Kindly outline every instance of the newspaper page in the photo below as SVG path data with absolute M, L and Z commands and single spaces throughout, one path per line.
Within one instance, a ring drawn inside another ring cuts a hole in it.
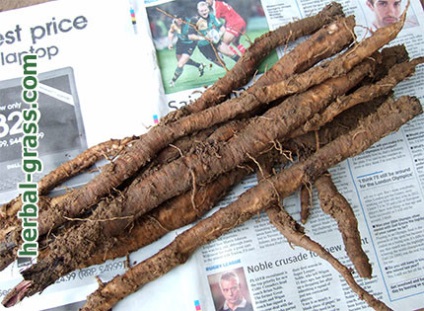
M 424 155 L 424 124 L 422 115 L 382 140 L 357 157 L 345 161 L 330 171 L 339 190 L 350 203 L 358 219 L 363 248 L 369 257 L 373 268 L 372 279 L 356 278 L 359 284 L 394 309 L 416 310 L 424 308 L 424 230 L 424 189 L 423 185 Z M 239 310 L 267 311 L 272 310 L 369 310 L 368 305 L 356 296 L 333 268 L 314 253 L 289 245 L 277 230 L 269 224 L 266 214 L 261 214 L 201 249 L 187 265 L 197 270 L 200 277 L 193 282 L 204 284 L 187 297 L 184 288 L 179 289 L 183 298 L 176 300 L 194 310 L 227 310 L 226 299 L 235 299 L 221 289 L 221 277 L 235 274 L 239 284 L 231 295 L 244 298 Z M 167 100 L 161 110 L 166 112 L 188 104 L 201 95 L 204 89 L 225 73 L 212 57 L 196 48 L 182 70 L 178 71 L 178 41 L 173 29 L 177 29 L 178 18 L 201 14 L 198 5 L 181 0 L 169 1 L 145 0 Z M 274 29 L 291 21 L 308 16 L 319 11 L 328 1 L 283 1 L 279 0 L 247 1 L 228 1 L 227 5 L 231 6 L 246 22 L 246 37 L 253 38 L 270 29 Z M 396 20 L 405 7 L 407 1 L 382 1 L 349 0 L 340 1 L 347 15 L 354 14 L 358 25 L 354 30 L 360 41 L 376 29 Z M 343 263 L 352 268 L 350 261 L 345 253 L 342 240 L 334 220 L 320 210 L 316 193 L 313 189 L 313 206 L 305 230 L 310 237 L 321 244 L 333 255 Z M 423 39 L 424 21 L 423 7 L 419 1 L 411 1 L 404 29 L 390 45 L 405 44 L 411 58 L 423 55 L 424 49 Z M 423 101 L 423 67 L 419 66 L 414 77 L 403 82 L 396 89 L 395 97 L 406 94 L 414 95 Z M 251 176 L 235 189 L 217 208 L 224 207 L 244 191 L 256 183 L 256 178 Z M 299 192 L 284 200 L 284 206 L 296 220 L 300 219 Z M 154 303 L 142 291 L 134 295 L 143 298 L 143 303 L 151 307 Z M 220 56 L 230 69 L 233 63 L 232 57 L 221 52 Z M 217 14 L 217 1 L 209 1 L 211 12 Z M 178 279 L 177 275 L 166 276 L 159 281 Z M 176 269 L 180 277 L 188 270 L 182 267 Z M 232 44 L 235 53 L 241 54 L 236 45 Z M 249 46 L 242 35 L 240 43 Z M 281 56 L 284 51 L 278 49 L 276 55 Z
M 155 54 L 149 31 L 141 19 L 137 20 L 140 8 L 126 0 L 109 0 L 70 1 L 60 0 L 0 13 L 0 205 L 19 195 L 18 185 L 25 181 L 24 167 L 35 171 L 32 177 L 34 182 L 64 162 L 74 157 L 89 147 L 112 138 L 123 138 L 144 133 L 157 119 L 156 108 L 160 99 L 158 90 L 162 88 L 160 78 L 154 79 L 155 65 L 153 60 Z M 107 275 L 124 269 L 123 259 L 93 269 L 77 271 L 59 280 L 41 295 L 36 295 L 9 310 L 47 310 L 81 301 L 98 286 L 93 275 Z M 22 143 L 25 119 L 37 115 L 38 138 L 37 159 L 23 161 Z M 17 261 L 0 273 L 0 300 L 21 280 L 19 270 L 25 267 L 25 262 Z M 38 98 L 38 113 L 28 111 L 29 106 L 23 99 L 23 90 L 25 86 L 31 91 L 36 83 Z M 58 193 L 70 188 L 79 186 L 90 180 L 96 171 L 94 167 L 92 173 L 79 176 L 59 187 Z M 34 54 L 38 57 L 31 63 L 36 72 L 27 78 L 24 73 L 25 68 L 29 68 L 25 56 L 29 54 Z M 146 72 L 152 72 L 150 79 L 143 78 Z M 65 309 L 78 310 L 76 305 Z

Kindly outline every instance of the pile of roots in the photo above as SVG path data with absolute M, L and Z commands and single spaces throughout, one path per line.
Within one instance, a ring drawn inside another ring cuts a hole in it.
M 314 252 L 327 261 L 341 274 L 354 292 L 376 310 L 389 310 L 387 306 L 358 285 L 349 269 L 304 233 L 302 226 L 289 215 L 282 204 L 284 198 L 299 190 L 306 195 L 301 213 L 303 222 L 307 222 L 310 185 L 317 188 L 322 209 L 335 219 L 356 273 L 365 278 L 371 278 L 371 266 L 362 248 L 356 218 L 348 203 L 334 186 L 328 169 L 346 159 L 360 153 L 422 112 L 421 105 L 417 98 L 410 96 L 394 97 L 393 88 L 414 73 L 416 66 L 423 62 L 424 58 L 410 59 L 404 46 L 386 47 L 402 29 L 404 20 L 380 29 L 359 42 L 354 34 L 355 20 L 353 16 L 345 16 L 339 3 L 332 3 L 313 16 L 287 24 L 256 39 L 236 64 L 195 102 L 165 116 L 161 122 L 143 135 L 107 141 L 92 147 L 48 174 L 38 182 L 39 212 L 38 223 L 40 252 L 36 262 L 22 272 L 23 279 L 3 301 L 4 306 L 13 306 L 23 298 L 39 292 L 74 270 L 126 255 L 157 240 L 170 231 L 194 224 L 158 253 L 104 284 L 88 297 L 83 310 L 108 310 L 121 299 L 186 261 L 197 249 L 261 212 L 266 212 L 270 221 L 291 243 Z M 22 197 L 17 197 L 0 208 L 0 268 L 4 269 L 15 260 L 22 241 L 22 225 L 17 215 L 22 205 Z M 106 157 L 110 160 L 86 185 L 53 197 L 50 192 L 68 179 L 89 169 Z M 258 184 L 241 195 L 237 200 L 208 217 L 204 217 L 233 186 L 252 173 L 257 173 Z M 254 75 L 264 58 L 279 46 L 286 46 L 291 41 L 295 46 L 259 78 Z M 254 82 L 236 98 L 228 95 L 250 81 Z

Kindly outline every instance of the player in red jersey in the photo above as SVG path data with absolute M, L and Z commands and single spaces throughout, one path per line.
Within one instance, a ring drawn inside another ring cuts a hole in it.
M 233 52 L 237 53 L 236 49 L 230 44 L 233 44 L 240 52 L 242 54 L 246 51 L 245 47 L 240 43 L 240 39 L 241 35 L 245 33 L 246 29 L 246 23 L 244 19 L 227 3 L 222 1 L 210 0 L 205 0 L 209 5 L 211 10 L 217 18 L 225 20 L 225 26 L 226 30 L 221 40 L 228 45 L 233 51 Z

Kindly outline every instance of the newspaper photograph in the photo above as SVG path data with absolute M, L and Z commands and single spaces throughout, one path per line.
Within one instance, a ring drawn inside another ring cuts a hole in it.
M 233 1 L 232 5 L 226 2 L 213 2 L 209 0 L 205 2 L 181 1 L 171 1 L 158 3 L 150 2 L 147 11 L 153 40 L 157 53 L 158 62 L 161 69 L 164 87 L 167 94 L 189 89 L 200 88 L 211 84 L 225 73 L 226 68 L 231 68 L 254 39 L 269 30 L 260 1 Z M 214 44 L 210 45 L 210 39 Z
M 76 156 L 87 148 L 85 133 L 72 68 L 62 68 L 39 76 L 40 85 L 42 89 L 40 96 L 44 104 L 40 109 L 40 113 L 45 116 L 39 123 L 40 144 L 38 149 L 40 158 L 44 164 L 44 169 L 50 171 L 67 160 Z M 1 155 L 3 184 L 1 188 L 0 201 L 4 202 L 17 195 L 16 186 L 20 181 L 25 180 L 21 164 L 22 153 L 19 138 L 23 131 L 22 125 L 24 117 L 22 116 L 23 106 L 21 99 L 22 88 L 20 78 L 11 80 L 3 81 L 0 102 L 4 104 L 0 108 L 3 112 L 4 118 L 11 122 L 10 126 L 5 123 L 2 138 L 2 150 Z M 74 181 L 74 185 L 86 183 L 84 180 Z M 46 122 L 51 119 L 56 119 L 55 123 Z

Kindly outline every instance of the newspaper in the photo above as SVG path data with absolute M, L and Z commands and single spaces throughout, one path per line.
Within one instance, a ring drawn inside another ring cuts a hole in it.
M 104 141 L 142 134 L 158 120 L 156 108 L 161 86 L 159 77 L 155 80 L 154 50 L 148 29 L 143 22 L 131 17 L 138 8 L 131 2 L 124 0 L 64 1 L 60 0 L 1 13 L 0 26 L 0 205 L 19 195 L 18 184 L 25 181 L 23 163 L 22 139 L 24 135 L 24 110 L 30 107 L 22 99 L 25 57 L 30 52 L 38 55 L 35 65 L 37 73 L 27 84 L 37 78 L 38 92 L 39 111 L 38 130 L 39 143 L 37 148 L 38 158 L 30 163 L 42 163 L 42 168 L 33 175 L 34 182 L 62 163 L 74 157 L 89 147 Z M 57 281 L 57 285 L 13 308 L 17 310 L 43 310 L 84 300 L 86 296 L 96 288 L 96 282 L 91 271 L 81 271 Z M 22 263 L 14 263 L 0 273 L 0 300 L 22 279 L 19 272 Z M 94 167 L 89 174 L 85 174 L 60 186 L 55 192 L 59 193 L 87 182 L 97 172 Z M 112 271 L 123 268 L 122 261 L 111 266 L 105 265 L 102 271 Z M 142 79 L 145 72 L 150 72 L 150 79 Z M 64 282 L 73 278 L 79 280 L 70 284 Z
M 311 252 L 290 245 L 268 221 L 266 214 L 260 214 L 213 242 L 200 249 L 183 265 L 145 286 L 116 305 L 113 310 L 221 310 L 226 301 L 219 285 L 223 273 L 232 272 L 238 276 L 246 310 L 264 311 L 273 310 L 370 310 L 366 303 L 359 299 L 331 266 Z M 373 275 L 371 279 L 356 278 L 359 284 L 395 310 L 416 310 L 424 308 L 424 184 L 424 135 L 423 116 L 419 116 L 396 132 L 383 139 L 363 153 L 345 161 L 330 170 L 338 189 L 350 203 L 358 219 L 363 247 L 373 265 Z M 182 71 L 177 69 L 176 35 L 170 29 L 179 15 L 197 15 L 197 2 L 180 0 L 168 1 L 131 1 L 137 18 L 137 31 L 148 30 L 148 39 L 140 38 L 149 48 L 153 43 L 156 53 L 148 55 L 151 76 L 160 82 L 144 92 L 151 95 L 154 108 L 140 112 L 154 122 L 168 112 L 193 102 L 205 89 L 225 74 L 226 70 L 196 48 L 191 56 L 192 63 L 185 63 Z M 240 50 L 262 34 L 294 20 L 314 14 L 330 1 L 306 1 L 258 0 L 244 1 L 228 0 L 227 2 L 246 22 L 246 33 L 234 47 L 234 52 L 222 51 L 221 56 L 227 67 L 231 67 L 235 61 L 234 54 L 240 54 Z M 76 310 L 82 305 L 86 295 L 97 288 L 96 275 L 105 281 L 126 270 L 127 258 L 120 258 L 102 264 L 73 272 L 59 280 L 40 295 L 25 299 L 11 310 L 25 310 L 36 305 L 38 310 Z M 320 210 L 316 193 L 313 189 L 313 205 L 308 222 L 304 225 L 306 233 L 347 266 L 351 267 L 335 222 Z M 410 2 L 405 27 L 391 45 L 404 43 L 411 57 L 424 56 L 424 12 L 420 2 L 416 0 Z M 379 23 L 377 10 L 364 0 L 340 1 L 346 14 L 354 14 L 357 25 L 355 31 L 359 39 L 365 38 Z M 421 65 L 413 77 L 397 86 L 395 96 L 406 94 L 414 95 L 423 100 L 423 69 Z M 154 254 L 187 228 L 182 228 L 167 235 L 157 242 L 130 255 L 130 263 L 138 262 Z M 256 184 L 256 178 L 252 174 L 232 190 L 230 194 L 217 205 L 211 213 L 235 200 L 242 192 Z M 17 283 L 17 267 L 0 273 L 0 299 Z M 284 199 L 284 206 L 297 221 L 300 217 L 299 193 Z M 278 50 L 267 59 L 268 67 L 288 50 L 290 46 Z M 406 1 L 396 1 L 403 12 Z M 0 18 L 0 34 L 4 28 Z M 258 74 L 264 73 L 265 67 Z

